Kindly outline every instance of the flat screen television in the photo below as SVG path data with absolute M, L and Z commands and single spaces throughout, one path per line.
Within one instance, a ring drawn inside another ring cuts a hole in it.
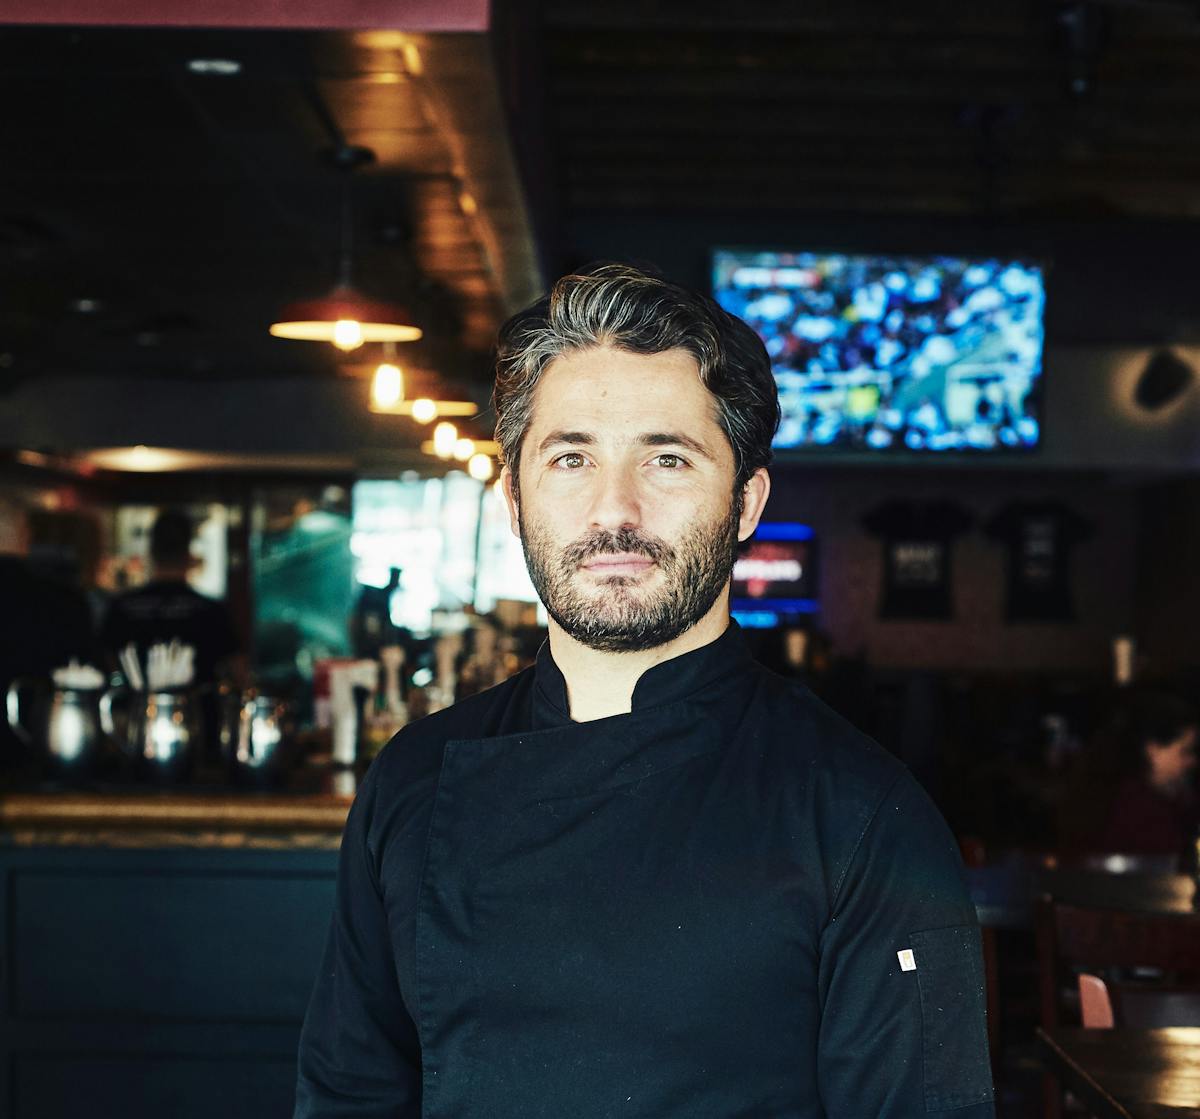
M 731 611 L 742 626 L 761 628 L 774 626 L 792 616 L 815 613 L 818 609 L 817 592 L 817 547 L 813 529 L 805 524 L 777 522 L 760 524 L 735 561 L 731 590 Z
M 920 257 L 803 252 L 717 250 L 713 255 L 714 295 L 721 307 L 747 321 L 765 343 L 779 388 L 782 422 L 774 446 L 783 449 L 829 449 L 845 451 L 986 452 L 1029 450 L 1040 441 L 1044 294 L 1043 268 L 1036 263 L 1006 258 Z

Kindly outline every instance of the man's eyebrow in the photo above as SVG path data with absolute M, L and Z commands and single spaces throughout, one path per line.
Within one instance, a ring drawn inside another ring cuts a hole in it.
M 638 440 L 642 445 L 655 447 L 662 446 L 679 446 L 687 449 L 694 453 L 710 460 L 714 457 L 712 451 L 703 443 L 687 435 L 677 432 L 654 432 L 641 435 Z
M 541 453 L 553 446 L 564 443 L 584 445 L 593 445 L 595 441 L 595 436 L 587 432 L 560 430 L 549 433 L 538 446 L 538 452 Z
M 648 432 L 636 436 L 632 441 L 644 447 L 678 446 L 686 449 L 699 456 L 710 460 L 714 460 L 714 454 L 706 445 L 694 438 L 680 432 Z M 593 446 L 597 441 L 595 434 L 579 431 L 557 430 L 548 434 L 538 445 L 538 454 L 543 453 L 552 447 L 563 444 L 570 444 L 584 446 Z

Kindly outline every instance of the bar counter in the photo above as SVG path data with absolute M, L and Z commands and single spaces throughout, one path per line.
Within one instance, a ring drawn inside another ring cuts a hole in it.
M 80 792 L 0 792 L 0 843 L 14 846 L 203 847 L 272 847 L 337 848 L 353 795 L 332 792 L 295 795 L 282 793 L 194 792 L 184 789 L 156 794 L 143 791 L 90 793 Z
M 17 1119 L 64 1119 L 85 1114 L 184 1119 L 287 1119 L 291 1113 L 299 1031 L 332 912 L 340 836 L 353 795 L 354 775 L 311 765 L 292 774 L 282 789 L 224 787 L 219 780 L 161 789 L 115 782 L 74 789 L 12 780 L 0 787 L 0 958 L 10 965 L 0 969 L 0 1114 Z

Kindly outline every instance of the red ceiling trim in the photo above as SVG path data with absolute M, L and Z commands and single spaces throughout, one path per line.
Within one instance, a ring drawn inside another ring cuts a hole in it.
M 483 31 L 489 28 L 489 0 L 6 0 L 0 12 L 0 23 L 21 24 L 95 26 L 288 29 L 388 29 L 414 32 Z

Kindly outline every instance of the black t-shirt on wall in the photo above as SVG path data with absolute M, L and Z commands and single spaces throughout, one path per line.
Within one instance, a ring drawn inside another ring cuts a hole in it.
M 1092 524 L 1061 503 L 1052 501 L 1012 503 L 1002 508 L 985 526 L 985 535 L 1007 546 L 1007 579 L 1006 616 L 1008 621 L 1073 621 L 1075 614 L 1071 593 L 1069 558 L 1074 547 L 1092 535 Z
M 882 538 L 883 556 L 883 582 L 879 616 L 885 619 L 912 619 L 945 620 L 953 616 L 951 549 L 954 538 L 964 533 L 973 523 L 971 513 L 948 501 L 920 502 L 890 499 L 868 512 L 862 523 L 868 532 Z

